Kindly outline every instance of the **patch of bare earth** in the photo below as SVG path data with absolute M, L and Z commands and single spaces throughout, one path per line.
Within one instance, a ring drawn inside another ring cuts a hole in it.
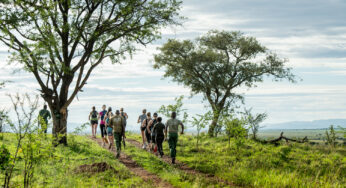
M 169 188 L 173 188 L 173 186 L 156 175 L 151 173 L 147 171 L 136 163 L 131 157 L 123 153 L 122 152 L 118 160 L 126 166 L 131 172 L 140 177 L 145 181 L 147 182 L 151 182 L 154 188 L 155 187 L 160 187 Z M 95 141 L 102 147 L 102 143 L 102 139 L 98 138 L 90 138 Z M 116 155 L 116 151 L 115 151 L 108 149 L 108 145 L 104 146 L 103 147 L 103 148 L 107 149 L 113 153 L 115 155 Z
M 75 172 L 78 173 L 91 173 L 91 174 L 103 172 L 108 170 L 112 170 L 112 171 L 116 172 L 116 171 L 113 167 L 108 164 L 104 162 L 99 162 L 101 163 L 94 163 L 90 165 L 86 164 L 82 165 L 75 169 Z
M 221 183 L 231 187 L 237 187 L 236 185 L 231 182 L 225 180 L 218 177 L 213 174 L 210 174 L 199 171 L 190 167 L 184 163 L 180 162 L 176 160 L 175 163 L 176 163 L 174 166 L 179 169 L 189 174 L 195 175 L 199 175 L 207 179 L 208 179 L 208 181 L 217 183 Z M 142 144 L 136 140 L 132 139 L 126 139 L 126 141 L 130 143 L 136 147 L 140 149 L 142 149 Z M 165 155 L 161 159 L 165 162 L 171 164 L 171 159 L 169 156 Z M 149 152 L 155 154 L 148 149 L 146 150 Z

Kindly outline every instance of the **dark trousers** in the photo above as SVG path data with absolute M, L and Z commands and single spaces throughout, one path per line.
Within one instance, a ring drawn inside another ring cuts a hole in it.
M 178 138 L 178 134 L 176 133 L 169 133 L 169 137 L 168 142 L 169 142 L 170 154 L 171 158 L 175 158 L 176 156 L 176 149 Z
M 121 149 L 121 145 L 122 133 L 120 133 L 114 132 L 114 137 L 116 145 L 117 150 L 117 154 L 120 154 Z
M 157 135 L 156 138 L 156 142 L 158 150 L 161 156 L 162 154 L 163 156 L 163 151 L 162 144 L 164 140 L 164 135 Z
M 151 134 L 149 134 L 147 130 L 145 130 L 145 134 L 148 144 L 150 143 L 151 139 Z
M 100 124 L 101 133 L 101 137 L 104 138 L 105 137 L 107 133 L 106 134 L 106 129 L 105 124 Z

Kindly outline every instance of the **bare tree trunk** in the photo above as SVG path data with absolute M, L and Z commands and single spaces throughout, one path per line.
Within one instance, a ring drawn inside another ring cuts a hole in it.
M 67 109 L 62 109 L 58 110 L 52 110 L 53 128 L 52 132 L 54 137 L 53 141 L 55 146 L 62 144 L 67 145 L 67 120 L 68 114 Z
M 211 125 L 209 127 L 208 134 L 210 137 L 214 137 L 215 135 L 215 130 L 217 126 L 217 122 L 218 122 L 220 116 L 220 112 L 214 111 L 213 114 L 213 119 Z

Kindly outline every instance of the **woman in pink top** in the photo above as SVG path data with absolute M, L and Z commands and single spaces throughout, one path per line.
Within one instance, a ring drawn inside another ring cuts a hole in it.
M 101 137 L 103 142 L 103 146 L 107 143 L 108 143 L 107 139 L 106 138 L 107 133 L 106 132 L 106 128 L 104 118 L 105 117 L 107 113 L 106 109 L 106 105 L 103 105 L 102 107 L 102 111 L 100 112 L 99 113 L 98 119 L 100 119 L 100 125 L 101 133 Z

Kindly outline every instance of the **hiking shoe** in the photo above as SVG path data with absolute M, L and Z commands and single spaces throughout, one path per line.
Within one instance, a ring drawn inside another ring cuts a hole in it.
M 172 158 L 172 164 L 175 164 L 175 158 Z
M 117 153 L 116 156 L 117 160 L 120 156 L 120 153 Z

